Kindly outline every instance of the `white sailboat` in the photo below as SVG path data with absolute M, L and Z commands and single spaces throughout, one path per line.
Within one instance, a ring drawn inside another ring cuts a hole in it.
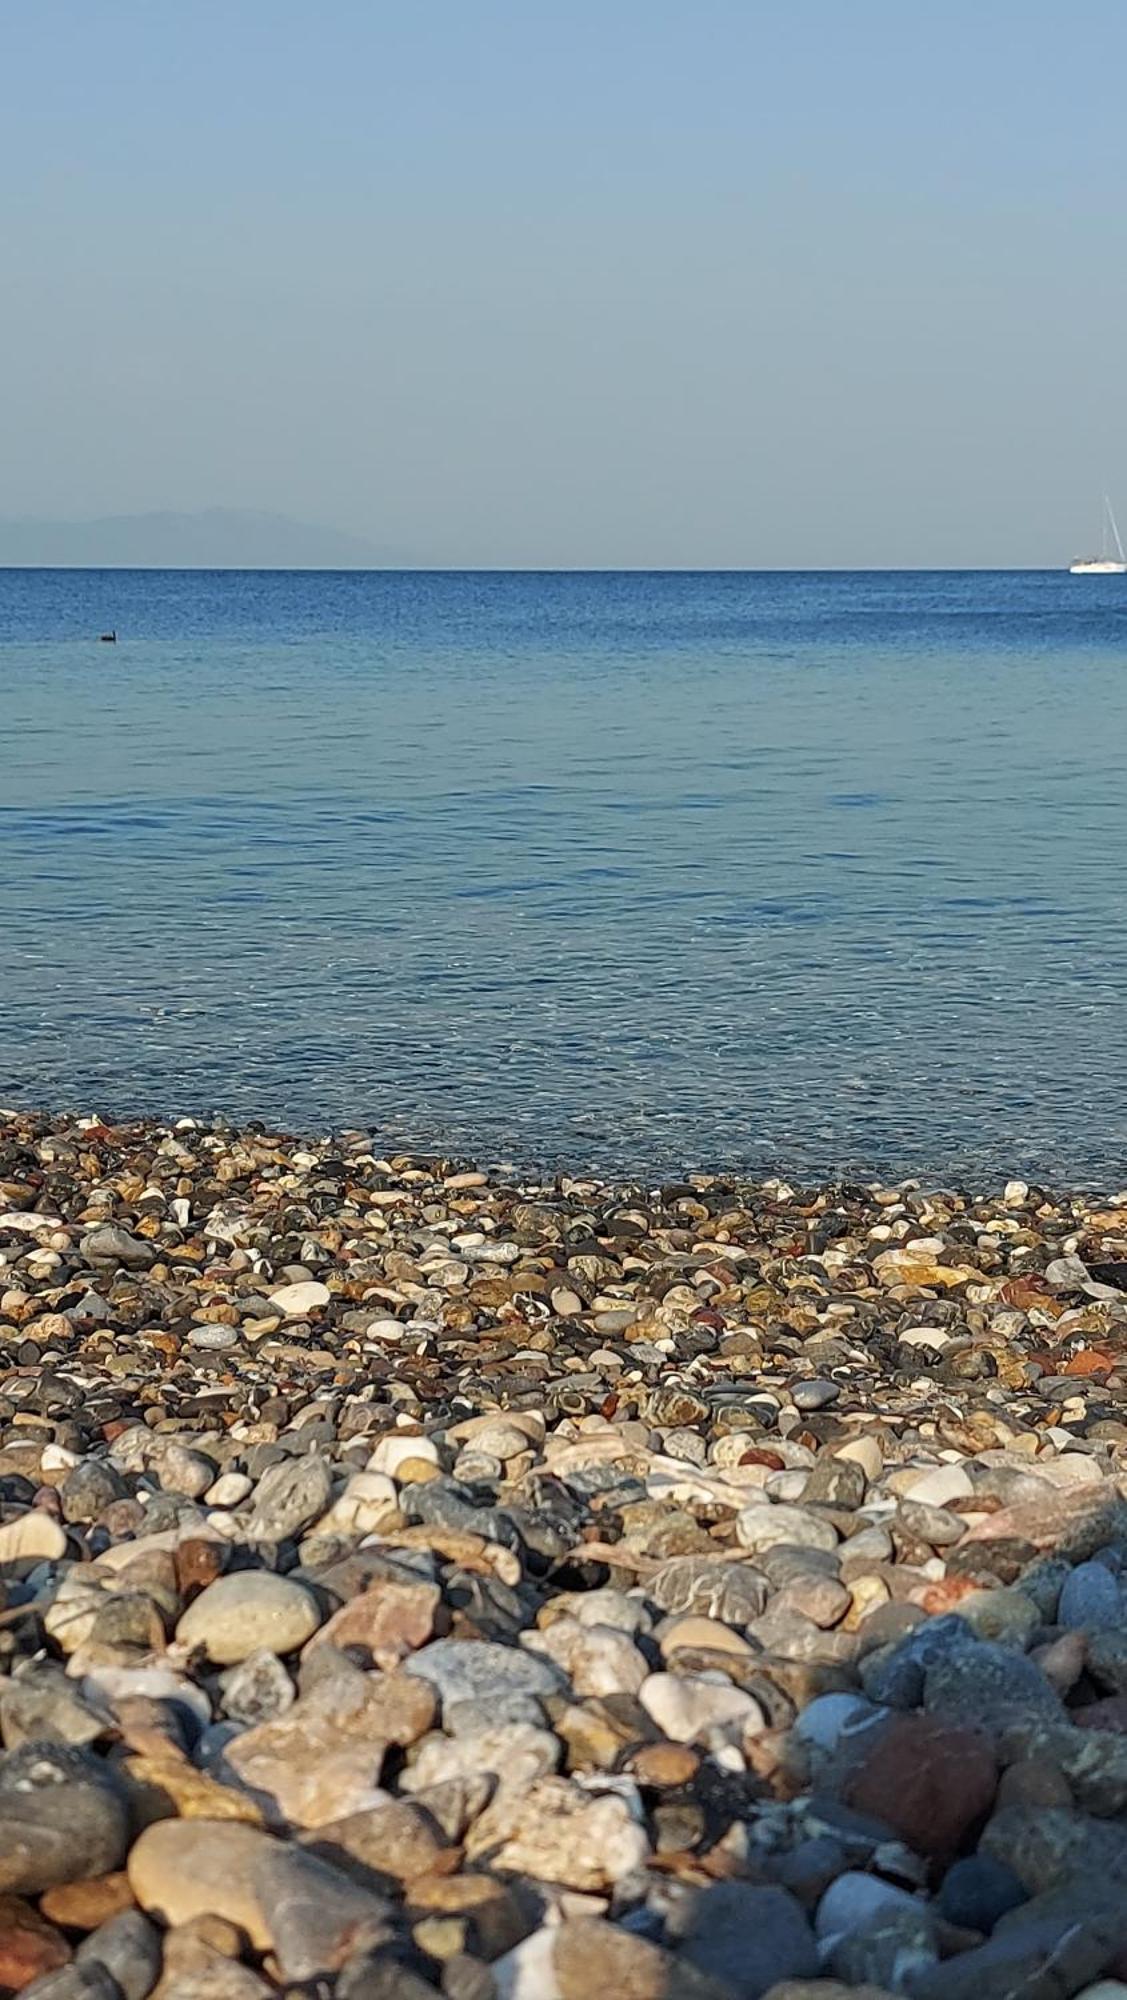
M 1104 496 L 1100 555 L 1076 559 L 1070 566 L 1070 573 L 1080 575 L 1107 575 L 1127 573 L 1127 561 L 1109 496 Z

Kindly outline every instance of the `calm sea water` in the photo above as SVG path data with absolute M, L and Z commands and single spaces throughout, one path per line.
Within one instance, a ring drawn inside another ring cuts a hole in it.
M 314 1126 L 373 1124 L 384 1142 L 660 1174 L 697 1164 L 989 1177 L 1010 1171 L 1126 1183 L 1127 581 L 1051 574 L 487 575 L 7 571 L 0 586 L 0 1101 L 125 1112 L 212 1110 Z

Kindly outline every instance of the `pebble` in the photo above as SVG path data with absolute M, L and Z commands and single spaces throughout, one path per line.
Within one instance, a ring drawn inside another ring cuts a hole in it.
M 32 1741 L 0 1757 L 0 1892 L 26 1895 L 111 1872 L 121 1864 L 128 1842 L 128 1812 L 126 1802 L 109 1773 L 90 1752 Z
M 269 1949 L 272 1932 L 253 1885 L 255 1862 L 274 1845 L 272 1835 L 252 1826 L 230 1822 L 170 1819 L 160 1820 L 144 1829 L 134 1843 L 128 1858 L 128 1881 L 139 1906 L 168 1926 L 178 1926 L 208 1915 L 223 1918 L 245 1933 L 254 1949 Z
M 674 1742 L 691 1743 L 705 1739 L 713 1730 L 760 1731 L 765 1725 L 764 1715 L 754 1697 L 720 1678 L 708 1679 L 681 1674 L 654 1673 L 642 1683 L 638 1697 L 642 1707 L 665 1736 Z
M 512 1694 L 545 1695 L 560 1691 L 566 1684 L 565 1675 L 554 1663 L 536 1653 L 519 1651 L 498 1643 L 481 1640 L 438 1640 L 416 1652 L 406 1664 L 407 1671 L 428 1681 L 434 1687 L 445 1705 Z
M 921 1186 L 802 1188 L 697 1175 L 659 1188 L 476 1170 L 464 1161 L 384 1152 L 362 1131 L 315 1140 L 197 1120 L 173 1126 L 2 1114 L 0 1147 L 0 1984 L 62 2000 L 253 2000 L 315 1992 L 326 2000 L 577 2000 L 607 1985 L 627 2000 L 881 2000 L 1120 1999 L 1127 1853 L 1127 1292 L 1099 1277 L 1127 1264 L 1127 1201 L 1015 1184 L 982 1196 Z
M 252 1571 L 220 1577 L 199 1595 L 180 1618 L 176 1628 L 177 1643 L 190 1649 L 201 1648 L 214 1665 L 229 1666 L 264 1648 L 281 1656 L 297 1650 L 317 1629 L 322 1619 L 315 1598 L 302 1585 L 267 1571 Z
M 702 1891 L 692 1909 L 680 1953 L 684 1962 L 721 1981 L 737 2000 L 757 2000 L 781 1981 L 814 1978 L 819 1966 L 817 1947 L 809 1921 L 799 1902 L 783 1889 L 724 1881 Z
M 50 1514 L 40 1509 L 33 1509 L 0 1525 L 0 1569 L 9 1564 L 29 1561 L 58 1561 L 65 1555 L 67 1546 L 65 1530 Z
M 269 1296 L 269 1306 L 286 1319 L 300 1319 L 329 1305 L 332 1296 L 328 1287 L 318 1281 L 303 1281 L 281 1287 Z
M 1107 1629 L 1123 1622 L 1125 1604 L 1116 1578 L 1107 1567 L 1096 1561 L 1086 1561 L 1077 1565 L 1066 1578 L 1060 1595 L 1056 1623 L 1068 1629 Z

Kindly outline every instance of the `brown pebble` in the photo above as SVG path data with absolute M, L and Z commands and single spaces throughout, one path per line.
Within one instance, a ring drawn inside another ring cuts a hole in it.
M 700 1767 L 700 1755 L 687 1744 L 661 1742 L 642 1746 L 629 1759 L 628 1768 L 641 1786 L 656 1789 L 674 1788 L 691 1783 Z
M 175 1552 L 176 1578 L 178 1588 L 184 1600 L 189 1602 L 223 1573 L 225 1562 L 224 1544 L 200 1538 L 189 1538 L 179 1544 Z
M 41 1895 L 39 1907 L 43 1916 L 64 1928 L 88 1932 L 97 1928 L 100 1924 L 134 1906 L 135 1901 L 125 1871 L 120 1871 L 100 1877 L 51 1887 Z
M 68 1964 L 72 1956 L 71 1947 L 57 1929 L 20 1897 L 0 1896 L 0 1987 L 7 1993 L 18 1992 L 35 1980 Z

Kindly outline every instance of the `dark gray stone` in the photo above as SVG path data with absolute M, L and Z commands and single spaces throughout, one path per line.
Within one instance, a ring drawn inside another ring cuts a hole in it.
M 1013 1721 L 1038 1718 L 1063 1722 L 1066 1715 L 1059 1695 L 1035 1661 L 1000 1643 L 980 1642 L 954 1650 L 926 1665 L 923 1704 L 927 1711 L 994 1734 Z
M 113 1269 L 124 1267 L 131 1270 L 146 1270 L 154 1263 L 156 1254 L 151 1245 L 115 1224 L 101 1224 L 81 1238 L 79 1246 L 81 1254 L 91 1265 Z
M 697 1899 L 678 1955 L 699 1970 L 729 1985 L 735 2000 L 758 2000 L 771 1986 L 783 1980 L 815 1977 L 819 1967 L 818 1953 L 809 1920 L 798 1901 L 782 1888 L 725 1882 L 706 1888 Z
M 252 1874 L 253 1891 L 270 1930 L 272 1948 L 284 1978 L 293 1981 L 311 1980 L 336 1973 L 350 1959 L 387 1943 L 392 1935 L 392 1906 L 386 1899 L 360 1887 L 317 1857 L 294 1847 L 281 1847 L 257 1861 Z
M 948 1922 L 961 1928 L 989 1935 L 1001 1917 L 1027 1901 L 1027 1891 L 1012 1869 L 988 1853 L 976 1853 L 954 1862 L 943 1879 L 937 1899 L 938 1912 Z
M 33 1895 L 53 1886 L 111 1872 L 119 1866 L 125 1854 L 128 1835 L 128 1814 L 122 1797 L 105 1780 L 102 1767 L 89 1753 L 46 1742 L 30 1742 L 0 1760 L 0 1891 Z
M 1074 1910 L 1054 1917 L 1028 1918 L 1021 1912 L 982 1946 L 949 1959 L 910 1981 L 911 2000 L 1013 2000 L 1019 1993 L 1022 2000 L 1068 2000 L 1102 1973 L 1116 1954 L 1122 1921 L 1108 1914 L 1085 1917 Z
M 76 1962 L 81 1966 L 100 1966 L 112 1977 L 125 2000 L 146 2000 L 160 1976 L 162 1963 L 162 1937 L 156 1926 L 138 1910 L 128 1910 L 109 1920 L 83 1940 L 76 1953 Z
M 1124 1608 L 1118 1583 L 1108 1568 L 1096 1561 L 1085 1561 L 1071 1571 L 1061 1590 L 1056 1621 L 1067 1629 L 1105 1629 L 1117 1626 L 1123 1620 Z

